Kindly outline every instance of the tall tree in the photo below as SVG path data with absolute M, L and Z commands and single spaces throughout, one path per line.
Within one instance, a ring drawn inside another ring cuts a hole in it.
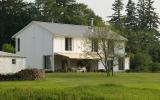
M 115 0 L 113 5 L 111 6 L 113 6 L 112 11 L 113 9 L 114 13 L 111 17 L 110 23 L 117 28 L 120 28 L 122 24 L 122 19 L 121 21 L 122 16 L 121 12 L 123 9 L 123 5 L 124 5 L 122 1 L 123 0 Z
M 126 8 L 126 14 L 127 12 L 125 22 L 125 27 L 127 31 L 135 31 L 137 27 L 137 16 L 136 18 L 137 14 L 136 16 L 136 10 L 135 3 L 131 0 L 129 0 L 127 5 Z
M 159 18 L 156 12 L 155 13 L 155 8 L 153 7 L 154 1 L 152 0 L 146 0 L 145 5 L 146 3 L 146 21 L 148 30 L 157 30 L 158 26 L 160 22 L 159 23 Z
M 147 29 L 146 16 L 146 4 L 145 0 L 139 0 L 137 6 L 138 22 L 138 26 L 140 30 L 147 30 L 146 27 Z

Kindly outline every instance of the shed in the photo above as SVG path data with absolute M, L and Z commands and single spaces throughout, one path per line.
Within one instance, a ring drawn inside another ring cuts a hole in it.
M 21 56 L 16 54 L 4 52 L 2 51 L 0 51 L 0 74 L 8 74 L 15 73 L 22 70 L 23 69 L 25 69 L 26 65 L 26 57 Z

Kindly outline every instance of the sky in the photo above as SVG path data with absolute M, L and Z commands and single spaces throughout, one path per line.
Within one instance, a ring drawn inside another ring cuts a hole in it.
M 105 21 L 109 19 L 108 15 L 109 16 L 111 16 L 113 13 L 112 9 L 112 5 L 114 1 L 115 0 L 76 0 L 77 2 L 87 4 L 85 5 L 89 5 L 87 6 L 92 9 L 96 14 L 97 15 L 98 15 L 104 19 L 102 20 L 106 20 Z M 156 11 L 159 15 L 160 17 L 160 0 L 153 0 L 155 1 L 154 6 L 156 9 Z M 125 5 L 126 5 L 128 0 L 123 0 L 124 4 Z M 24 1 L 32 2 L 35 0 L 25 0 Z M 138 0 L 132 0 L 136 3 Z M 123 14 L 125 14 L 125 8 L 123 11 Z

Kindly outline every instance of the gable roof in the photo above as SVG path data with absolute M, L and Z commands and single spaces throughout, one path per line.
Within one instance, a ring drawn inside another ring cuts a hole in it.
M 14 38 L 15 37 L 28 27 L 33 24 L 35 24 L 45 29 L 51 33 L 52 34 L 56 36 L 61 36 L 76 37 L 83 37 L 88 36 L 91 32 L 92 31 L 89 27 L 89 26 L 80 25 L 66 24 L 56 23 L 46 22 L 32 21 L 32 22 L 16 34 L 12 37 Z M 127 40 L 127 39 L 120 35 L 117 35 L 117 38 L 121 40 Z
M 68 36 L 77 37 L 81 37 L 85 36 L 92 31 L 91 30 L 90 28 L 89 30 L 89 26 L 78 25 L 68 24 L 53 23 L 45 22 L 37 22 L 37 21 L 33 23 L 37 24 L 51 32 L 56 36 Z
M 7 52 L 0 51 L 0 57 L 14 57 L 21 58 L 25 58 L 27 57 L 23 57 L 19 55 L 11 53 L 7 53 Z

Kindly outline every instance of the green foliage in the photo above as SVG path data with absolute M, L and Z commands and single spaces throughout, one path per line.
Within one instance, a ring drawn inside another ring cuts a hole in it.
M 114 25 L 112 25 L 112 30 L 117 32 L 121 34 L 128 39 L 128 41 L 126 49 L 127 52 L 133 54 L 133 56 L 131 56 L 132 60 L 131 61 L 131 69 L 134 71 L 144 71 L 149 70 L 149 66 L 148 64 L 152 62 L 155 63 L 160 62 L 160 42 L 157 37 L 158 35 L 159 37 L 159 31 L 158 33 L 157 27 L 159 24 L 159 19 L 154 7 L 153 8 L 154 1 L 150 0 L 139 0 L 137 4 L 137 6 L 135 6 L 136 4 L 131 0 L 129 0 L 127 5 L 126 8 L 126 16 L 123 18 L 125 19 L 122 23 L 120 28 L 118 28 Z M 123 3 L 119 3 L 120 6 Z M 145 59 L 144 61 L 142 60 Z
M 2 51 L 11 53 L 15 53 L 15 48 L 10 44 L 3 44 L 2 49 Z
M 137 11 L 139 21 L 138 22 L 138 26 L 140 30 L 144 30 L 146 31 L 150 30 L 149 31 L 153 30 L 157 30 L 159 23 L 159 19 L 158 15 L 155 11 L 155 8 L 153 7 L 154 1 L 150 0 L 139 0 L 138 4 L 137 5 L 137 9 L 138 13 Z
M 148 30 L 157 30 L 159 24 L 160 24 L 158 15 L 155 11 L 155 8 L 153 7 L 154 1 L 152 0 L 146 0 L 145 4 L 146 2 L 146 21 Z
M 160 63 L 153 63 L 151 64 L 150 65 L 149 70 L 153 72 L 159 72 L 160 70 Z
M 152 62 L 150 55 L 143 53 L 138 53 L 134 55 L 131 59 L 131 69 L 134 71 L 148 71 L 149 69 L 149 67 Z
M 113 9 L 114 13 L 111 17 L 110 23 L 115 27 L 118 29 L 121 28 L 122 22 L 122 16 L 121 12 L 123 9 L 123 5 L 124 5 L 122 1 L 123 0 L 115 0 L 113 5 L 111 6 L 113 6 L 112 11 Z
M 135 31 L 137 28 L 137 20 L 138 20 L 136 16 L 136 10 L 135 3 L 131 0 L 129 0 L 127 5 L 126 8 L 126 13 L 127 13 L 125 21 L 125 27 L 127 31 Z

